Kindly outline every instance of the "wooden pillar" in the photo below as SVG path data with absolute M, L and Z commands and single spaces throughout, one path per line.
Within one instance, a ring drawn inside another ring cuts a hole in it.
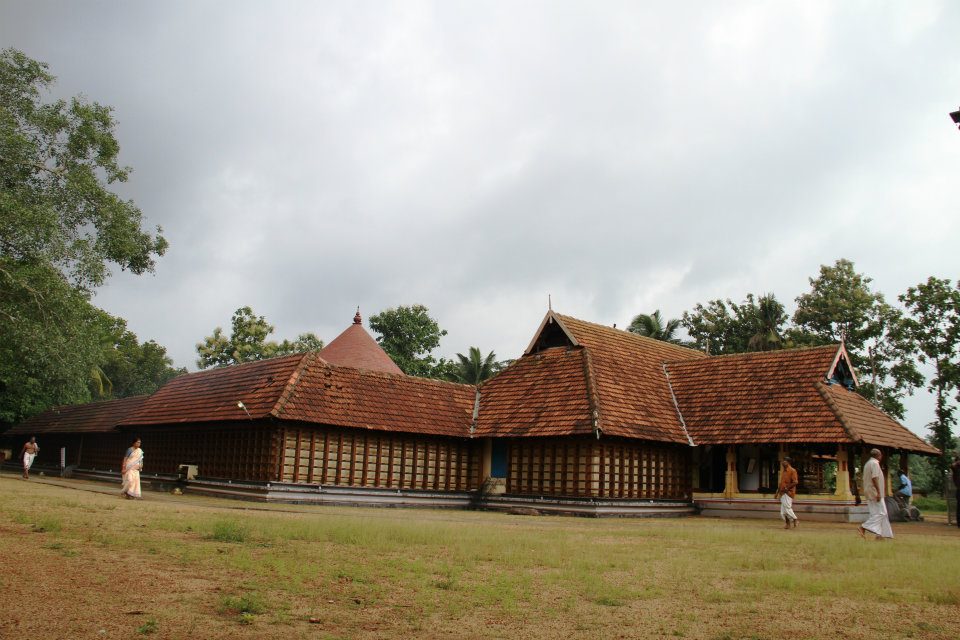
M 588 447 L 589 462 L 588 471 L 588 495 L 594 496 L 598 496 L 600 492 L 600 474 L 602 473 L 600 453 L 600 447 L 592 442 Z
M 482 441 L 481 458 L 481 481 L 485 482 L 487 480 L 492 477 L 492 438 L 486 438 Z
M 700 487 L 700 473 L 699 473 L 701 449 L 698 447 L 691 450 L 691 457 L 692 463 L 690 466 L 690 486 L 692 491 L 699 491 Z
M 849 453 L 844 445 L 838 445 L 838 450 L 836 455 L 837 463 L 835 495 L 844 499 L 853 499 L 849 478 Z
M 890 449 L 882 449 L 883 456 L 882 463 L 882 467 L 884 474 L 886 487 L 885 488 L 885 496 L 892 496 L 894 491 L 892 478 L 890 472 L 892 469 L 889 463 L 890 459 L 891 451 Z
M 728 445 L 726 455 L 726 468 L 725 479 L 724 496 L 730 498 L 735 496 L 739 491 L 738 482 L 737 459 L 736 445 Z

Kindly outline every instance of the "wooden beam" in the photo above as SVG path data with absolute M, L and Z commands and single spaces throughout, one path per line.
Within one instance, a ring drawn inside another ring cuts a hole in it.
M 388 441 L 388 456 L 387 483 L 387 487 L 393 488 L 394 457 L 394 436 L 391 434 Z
M 338 431 L 338 441 L 335 474 L 335 485 L 340 485 L 341 483 L 343 467 L 343 442 L 344 440 L 342 431 Z

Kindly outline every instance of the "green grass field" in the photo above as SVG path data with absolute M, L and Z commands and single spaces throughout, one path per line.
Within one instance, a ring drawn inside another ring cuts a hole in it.
M 896 540 L 883 543 L 860 540 L 853 525 L 802 522 L 798 530 L 783 531 L 775 521 L 692 518 L 603 520 L 453 511 L 340 508 L 253 504 L 150 492 L 141 502 L 120 500 L 110 485 L 73 481 L 23 482 L 5 473 L 0 476 L 0 586 L 5 594 L 0 613 L 12 636 L 54 637 L 261 638 L 487 637 L 494 638 L 612 637 L 641 638 L 956 638 L 956 616 L 960 606 L 960 536 L 956 529 L 933 523 L 895 525 Z
M 940 496 L 915 496 L 911 503 L 923 512 L 932 513 L 947 513 L 947 507 L 946 500 Z

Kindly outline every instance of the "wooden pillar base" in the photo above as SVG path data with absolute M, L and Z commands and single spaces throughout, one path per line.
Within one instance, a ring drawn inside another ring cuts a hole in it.
M 847 499 L 853 499 L 849 479 L 849 455 L 844 445 L 839 445 L 837 455 L 836 453 L 837 463 L 836 484 L 835 495 Z
M 738 480 L 736 445 L 728 445 L 726 455 L 726 468 L 725 479 L 724 496 L 730 498 L 734 497 L 739 491 Z

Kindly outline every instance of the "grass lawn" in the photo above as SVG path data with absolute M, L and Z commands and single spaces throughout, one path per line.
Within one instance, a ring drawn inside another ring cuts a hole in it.
M 946 501 L 942 496 L 914 496 L 912 504 L 925 513 L 933 512 L 938 513 L 945 513 L 948 511 Z
M 143 501 L 122 501 L 111 484 L 43 479 L 27 482 L 3 472 L 0 485 L 0 637 L 157 638 L 370 638 L 395 637 L 538 638 L 956 638 L 960 595 L 960 533 L 940 523 L 895 524 L 896 540 L 882 544 L 859 539 L 853 525 L 802 522 L 798 530 L 783 531 L 776 521 L 706 519 L 595 519 L 517 516 L 479 512 L 343 508 L 256 504 L 147 492 Z

